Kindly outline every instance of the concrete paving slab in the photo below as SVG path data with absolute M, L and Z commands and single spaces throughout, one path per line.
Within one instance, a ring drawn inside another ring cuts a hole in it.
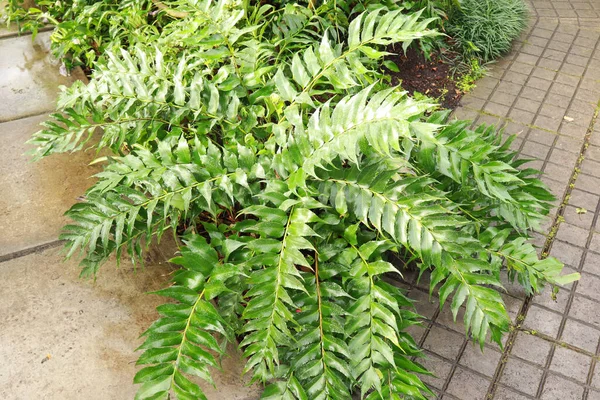
M 0 122 L 18 119 L 27 116 L 35 115 L 54 110 L 60 85 L 69 85 L 76 79 L 85 79 L 80 69 L 75 69 L 71 77 L 62 76 L 59 72 L 59 63 L 49 55 L 49 32 L 42 32 L 36 38 L 33 42 L 31 36 L 24 36 L 0 40 L 0 90 Z
M 155 307 L 164 302 L 162 298 L 144 293 L 164 287 L 173 268 L 167 264 L 149 265 L 143 270 L 134 271 L 127 263 L 117 270 L 113 264 L 103 266 L 96 282 L 79 280 L 76 262 L 63 263 L 57 248 L 0 263 L 0 314 L 3 320 L 0 336 L 0 398 L 7 400 L 45 399 L 50 400 L 112 400 L 133 399 L 136 387 L 131 381 L 137 369 L 135 363 L 138 355 L 133 351 L 143 342 L 138 336 L 156 319 Z M 249 400 L 259 398 L 258 387 L 247 388 L 241 376 L 241 370 L 244 364 L 239 353 L 232 350 L 223 361 L 223 372 L 213 372 L 217 388 L 203 384 L 209 400 Z
M 0 124 L 0 201 L 0 256 L 52 241 L 57 239 L 61 228 L 68 221 L 63 215 L 77 200 L 94 181 L 89 178 L 99 169 L 88 165 L 95 157 L 94 152 L 56 155 L 32 164 L 29 157 L 23 154 L 32 148 L 24 143 L 40 128 L 38 124 L 48 117 L 43 115 Z

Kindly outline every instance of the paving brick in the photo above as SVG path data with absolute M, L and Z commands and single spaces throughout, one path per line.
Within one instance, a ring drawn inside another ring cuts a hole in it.
M 600 253 L 600 233 L 594 232 L 589 246 L 590 250 Z
M 520 95 L 521 97 L 537 101 L 543 101 L 546 96 L 546 92 L 545 90 L 541 90 L 529 87 L 524 87 Z
M 600 195 L 600 179 L 586 174 L 579 174 L 576 183 L 578 187 L 585 188 L 589 192 Z
M 594 328 L 577 321 L 568 318 L 561 338 L 564 342 L 590 352 L 591 353 L 595 353 L 600 339 L 600 331 Z
M 583 140 L 587 132 L 587 128 L 578 125 L 570 124 L 562 124 L 558 132 L 559 133 L 576 139 Z
M 583 250 L 579 247 L 563 242 L 559 240 L 555 240 L 550 251 L 550 255 L 558 258 L 566 264 L 577 268 L 579 265 L 583 254 Z
M 561 107 L 568 105 L 571 100 L 571 98 L 569 97 L 554 93 L 549 93 L 544 101 L 545 104 L 549 104 Z
M 499 387 L 496 392 L 494 399 L 497 400 L 529 400 L 530 398 L 516 392 L 508 388 L 504 387 Z
M 447 392 L 461 399 L 484 399 L 490 384 L 490 380 L 482 377 L 472 372 L 459 367 L 458 367 L 454 373 L 447 390 Z
M 453 360 L 458 356 L 460 349 L 465 339 L 464 334 L 460 334 L 437 326 L 432 326 L 432 327 L 424 342 L 423 347 L 424 348 L 430 351 L 448 359 Z
M 434 374 L 434 376 L 424 375 L 420 378 L 427 384 L 439 389 L 443 387 L 446 380 L 452 368 L 452 364 L 435 355 L 436 354 L 427 353 L 424 358 L 418 359 L 418 362 L 422 365 L 428 370 Z
M 516 95 L 506 93 L 502 92 L 496 92 L 490 97 L 490 101 L 504 106 L 508 106 L 508 107 L 512 106 L 515 101 L 516 97 Z
M 540 398 L 543 400 L 557 400 L 578 399 L 582 399 L 584 388 L 576 383 L 555 374 L 549 374 L 547 378 Z
M 418 289 L 415 289 L 410 291 L 408 295 L 411 299 L 415 301 L 414 305 L 417 312 L 421 315 L 428 319 L 432 319 L 433 316 L 439 307 L 439 303 L 434 300 L 436 298 L 430 299 L 428 294 Z
M 510 118 L 514 121 L 523 124 L 528 125 L 532 123 L 535 117 L 535 114 L 531 112 L 525 111 L 516 108 L 512 110 L 511 111 L 508 116 Z
M 542 67 L 550 70 L 557 71 L 561 68 L 563 62 L 546 58 L 541 58 L 537 65 L 540 67 Z
M 509 387 L 513 388 L 530 395 L 535 395 L 543 373 L 542 369 L 539 368 L 522 361 L 515 358 L 510 358 L 507 363 L 503 374 L 501 378 L 500 382 Z
M 559 72 L 556 76 L 555 81 L 558 83 L 572 87 L 576 87 L 580 82 L 581 78 L 580 76 L 575 76 L 570 74 Z
M 557 136 L 556 133 L 546 131 L 535 128 L 531 128 L 527 137 L 527 140 L 531 140 L 535 142 L 550 145 L 553 143 Z
M 586 255 L 585 261 L 583 267 L 583 271 L 591 273 L 600 276 L 600 254 L 597 254 L 591 251 L 589 251 Z
M 580 320 L 593 325 L 598 328 L 600 328 L 600 314 L 598 311 L 599 307 L 598 303 L 594 301 L 580 296 L 576 294 L 574 297 L 573 302 L 570 308 L 569 316 Z
M 555 82 L 550 90 L 551 93 L 554 93 L 560 95 L 571 98 L 578 88 L 575 87 L 567 84 L 559 83 Z
M 520 93 L 522 86 L 517 84 L 505 81 L 501 81 L 498 85 L 496 89 L 498 91 L 507 93 L 517 95 Z
M 523 332 L 519 332 L 514 342 L 511 354 L 515 356 L 537 364 L 541 366 L 545 365 L 551 346 L 550 342 L 533 335 L 528 334 Z
M 574 379 L 582 383 L 586 381 L 591 363 L 591 357 L 574 351 L 570 349 L 557 346 L 554 353 L 550 367 L 550 370 Z
M 580 281 L 578 283 L 577 287 L 576 292 L 591 298 L 595 300 L 600 302 L 600 277 L 590 274 L 586 272 L 582 272 Z M 600 303 L 598 306 L 600 307 Z
M 538 115 L 534 120 L 533 125 L 540 128 L 545 129 L 552 131 L 557 131 L 560 126 L 562 122 L 562 118 L 554 118 L 542 115 Z
M 553 337 L 557 336 L 562 317 L 561 315 L 554 312 L 543 309 L 535 305 L 532 305 L 529 310 L 523 325 L 527 328 L 547 335 Z
M 491 102 L 488 102 L 484 108 L 484 111 L 497 116 L 503 117 L 507 116 L 508 113 L 510 108 L 507 106 Z
M 521 151 L 522 154 L 527 156 L 534 157 L 538 159 L 545 160 L 550 151 L 550 147 L 536 142 L 526 141 Z
M 588 230 L 591 228 L 593 222 L 594 216 L 593 212 L 588 212 L 579 208 L 571 206 L 566 206 L 564 214 L 565 221 L 569 224 Z
M 591 160 L 600 162 L 600 147 L 592 145 L 588 148 L 586 152 L 585 157 Z
M 569 50 L 572 44 L 563 42 L 552 40 L 548 43 L 548 49 L 561 52 L 563 54 L 563 58 Z
M 545 103 L 539 110 L 540 115 L 548 117 L 557 118 L 561 119 L 565 114 L 566 112 L 566 106 L 568 105 L 557 106 L 550 104 Z
M 581 150 L 582 144 L 580 140 L 577 140 L 567 136 L 558 136 L 555 146 L 556 148 L 573 153 L 579 154 Z
M 556 237 L 562 241 L 576 245 L 582 245 L 586 243 L 589 235 L 589 230 L 585 229 L 579 227 L 568 223 L 562 223 L 559 228 Z
M 570 291 L 564 289 L 558 290 L 560 291 L 553 296 L 553 288 L 549 286 L 544 289 L 542 293 L 533 297 L 533 303 L 538 305 L 543 306 L 557 312 L 562 313 L 565 311 L 569 297 Z
M 552 152 L 550 156 L 550 160 L 555 163 L 569 166 L 574 167 L 576 163 L 579 156 L 578 154 L 562 150 L 558 148 L 553 148 Z
M 527 83 L 526 82 L 526 86 L 541 90 L 546 91 L 549 89 L 553 82 L 539 78 L 534 77 L 530 77 Z
M 554 80 L 555 77 L 557 73 L 555 71 L 543 68 L 537 67 L 535 67 L 531 74 L 531 76 L 543 79 L 550 81 Z
M 568 203 L 576 207 L 580 207 L 584 208 L 589 211 L 596 210 L 596 206 L 598 205 L 598 200 L 600 200 L 600 197 L 594 194 L 582 191 L 583 190 L 573 189 L 571 196 Z

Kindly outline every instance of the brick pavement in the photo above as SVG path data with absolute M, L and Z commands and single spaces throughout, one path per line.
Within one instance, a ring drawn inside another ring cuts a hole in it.
M 528 300 L 517 286 L 509 285 L 504 298 L 515 328 L 507 337 L 503 352 L 495 345 L 486 345 L 484 354 L 465 337 L 461 325 L 453 323 L 449 309 L 440 310 L 428 300 L 426 282 L 417 283 L 415 278 L 408 279 L 409 296 L 420 300 L 417 309 L 428 318 L 424 326 L 413 330 L 415 337 L 424 348 L 427 356 L 424 364 L 436 373 L 435 377 L 425 378 L 440 399 L 469 400 L 483 399 L 510 400 L 543 399 L 582 400 L 600 400 L 600 367 L 597 360 L 600 354 L 600 178 L 600 124 L 597 120 L 600 95 L 600 0 L 538 0 L 531 2 L 532 16 L 530 26 L 515 44 L 512 52 L 491 67 L 489 73 L 464 100 L 454 115 L 460 119 L 474 119 L 476 124 L 485 123 L 504 126 L 507 134 L 519 133 L 512 147 L 523 157 L 536 160 L 527 165 L 543 171 L 542 177 L 557 198 L 552 218 L 535 238 L 541 253 L 557 257 L 566 263 L 565 272 L 579 271 L 582 276 L 580 281 L 561 289 L 554 301 L 549 292 Z

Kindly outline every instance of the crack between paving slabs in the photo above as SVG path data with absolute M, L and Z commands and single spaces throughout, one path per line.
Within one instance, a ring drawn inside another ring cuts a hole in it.
M 66 243 L 62 240 L 55 240 L 53 241 L 14 252 L 3 255 L 0 255 L 0 263 L 6 262 L 18 258 L 30 255 L 35 253 L 39 253 L 46 250 L 58 247 Z

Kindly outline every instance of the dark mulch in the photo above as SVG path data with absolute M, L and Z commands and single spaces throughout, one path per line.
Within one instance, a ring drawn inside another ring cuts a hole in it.
M 458 105 L 464 93 L 458 90 L 455 79 L 460 78 L 456 74 L 453 79 L 451 69 L 452 65 L 442 60 L 438 54 L 433 54 L 428 61 L 425 59 L 424 55 L 419 49 L 409 48 L 405 56 L 401 49 L 393 55 L 386 57 L 398 66 L 399 72 L 388 71 L 394 85 L 400 85 L 412 95 L 415 91 L 433 98 L 439 99 L 442 107 L 450 109 L 455 109 Z M 388 49 L 389 53 L 394 50 Z

